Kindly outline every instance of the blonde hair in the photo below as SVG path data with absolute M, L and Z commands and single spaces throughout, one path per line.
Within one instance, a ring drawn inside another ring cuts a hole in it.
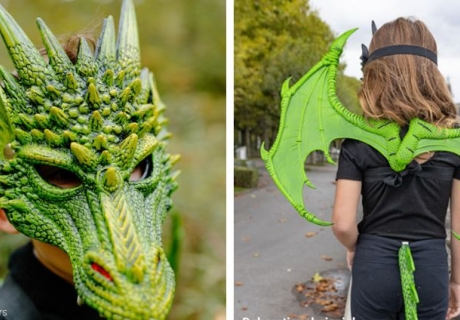
M 430 123 L 443 127 L 453 127 L 457 121 L 457 110 L 445 80 L 438 69 L 436 64 L 427 58 L 416 55 L 404 54 L 397 54 L 379 58 L 368 62 L 363 69 L 363 84 L 358 95 L 365 117 L 379 119 L 390 119 L 402 126 L 406 125 L 412 118 L 419 118 Z M 403 18 L 399 18 L 394 21 L 385 24 L 375 32 L 370 44 L 369 50 L 370 54 L 377 49 L 393 45 L 403 44 L 423 47 L 437 53 L 437 48 L 435 39 L 424 23 L 419 20 Z

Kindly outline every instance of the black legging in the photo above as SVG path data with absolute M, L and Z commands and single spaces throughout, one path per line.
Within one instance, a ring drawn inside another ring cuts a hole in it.
M 380 320 L 405 319 L 404 312 L 404 307 L 398 262 L 398 251 L 401 245 L 401 241 L 388 238 L 365 234 L 359 236 L 353 263 L 352 274 L 351 311 L 355 320 Z M 444 238 L 409 242 L 415 266 L 414 278 L 420 301 L 417 306 L 418 320 L 445 320 L 448 306 L 448 298 L 449 278 L 446 247 Z

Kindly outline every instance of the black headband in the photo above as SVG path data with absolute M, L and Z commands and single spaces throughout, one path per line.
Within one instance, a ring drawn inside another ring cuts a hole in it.
M 416 55 L 424 57 L 428 59 L 437 64 L 437 55 L 432 51 L 428 49 L 419 46 L 409 45 L 396 45 L 384 47 L 378 49 L 374 51 L 370 55 L 366 46 L 362 44 L 362 54 L 361 58 L 363 67 L 366 63 L 382 57 L 387 56 L 399 54 L 405 54 Z

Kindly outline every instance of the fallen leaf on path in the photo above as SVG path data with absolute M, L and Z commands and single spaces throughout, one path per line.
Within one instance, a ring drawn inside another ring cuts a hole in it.
M 299 315 L 298 319 L 301 320 L 305 320 L 309 319 L 309 315 L 307 314 L 301 314 L 303 315 Z
M 322 255 L 321 258 L 322 259 L 326 261 L 332 261 L 333 260 L 332 257 L 326 255 Z
M 261 255 L 259 253 L 255 253 L 254 252 L 253 257 L 258 257 Z
M 313 237 L 319 233 L 317 232 L 310 232 L 306 233 L 305 237 L 309 238 L 312 237 Z
M 335 282 L 334 278 L 330 278 L 322 277 L 319 273 L 315 273 L 312 278 L 313 284 L 311 282 L 303 283 L 297 283 L 294 288 L 296 293 L 297 292 L 306 298 L 301 303 L 305 308 L 315 304 L 321 306 L 321 312 L 326 315 L 328 319 L 335 318 L 341 319 L 345 308 L 346 298 L 341 296 L 335 286 Z M 311 319 L 308 316 L 301 319 Z
M 303 292 L 301 291 L 305 290 L 305 285 L 301 284 L 297 284 L 296 286 L 296 290 L 299 292 Z
M 288 318 L 295 319 L 297 319 L 297 317 L 298 319 L 297 314 L 288 314 Z
M 312 278 L 312 281 L 315 283 L 320 281 L 324 279 L 318 272 L 317 273 L 316 272 Z
M 242 286 L 243 284 L 244 283 L 240 281 L 236 281 L 235 284 L 235 286 Z
M 328 312 L 335 311 L 338 307 L 338 305 L 334 303 L 331 303 L 331 304 L 324 306 L 321 311 L 324 312 Z

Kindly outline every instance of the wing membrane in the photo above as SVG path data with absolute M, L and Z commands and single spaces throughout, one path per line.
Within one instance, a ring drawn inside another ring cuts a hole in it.
M 268 171 L 281 191 L 298 212 L 309 221 L 319 225 L 331 225 L 331 223 L 319 219 L 313 214 L 306 210 L 303 203 L 303 184 L 314 187 L 306 175 L 304 167 L 305 160 L 310 153 L 316 150 L 324 151 L 329 162 L 333 162 L 329 154 L 329 146 L 332 141 L 339 138 L 351 138 L 365 142 L 372 145 L 387 158 L 387 140 L 380 129 L 386 126 L 394 127 L 394 123 L 382 121 L 367 121 L 362 117 L 352 113 L 345 108 L 337 98 L 335 81 L 340 55 L 347 39 L 357 29 L 353 29 L 346 32 L 336 39 L 328 52 L 312 69 L 293 86 L 289 87 L 290 78 L 283 83 L 282 93 L 280 125 L 276 140 L 271 149 L 267 152 L 262 145 L 261 154 Z

